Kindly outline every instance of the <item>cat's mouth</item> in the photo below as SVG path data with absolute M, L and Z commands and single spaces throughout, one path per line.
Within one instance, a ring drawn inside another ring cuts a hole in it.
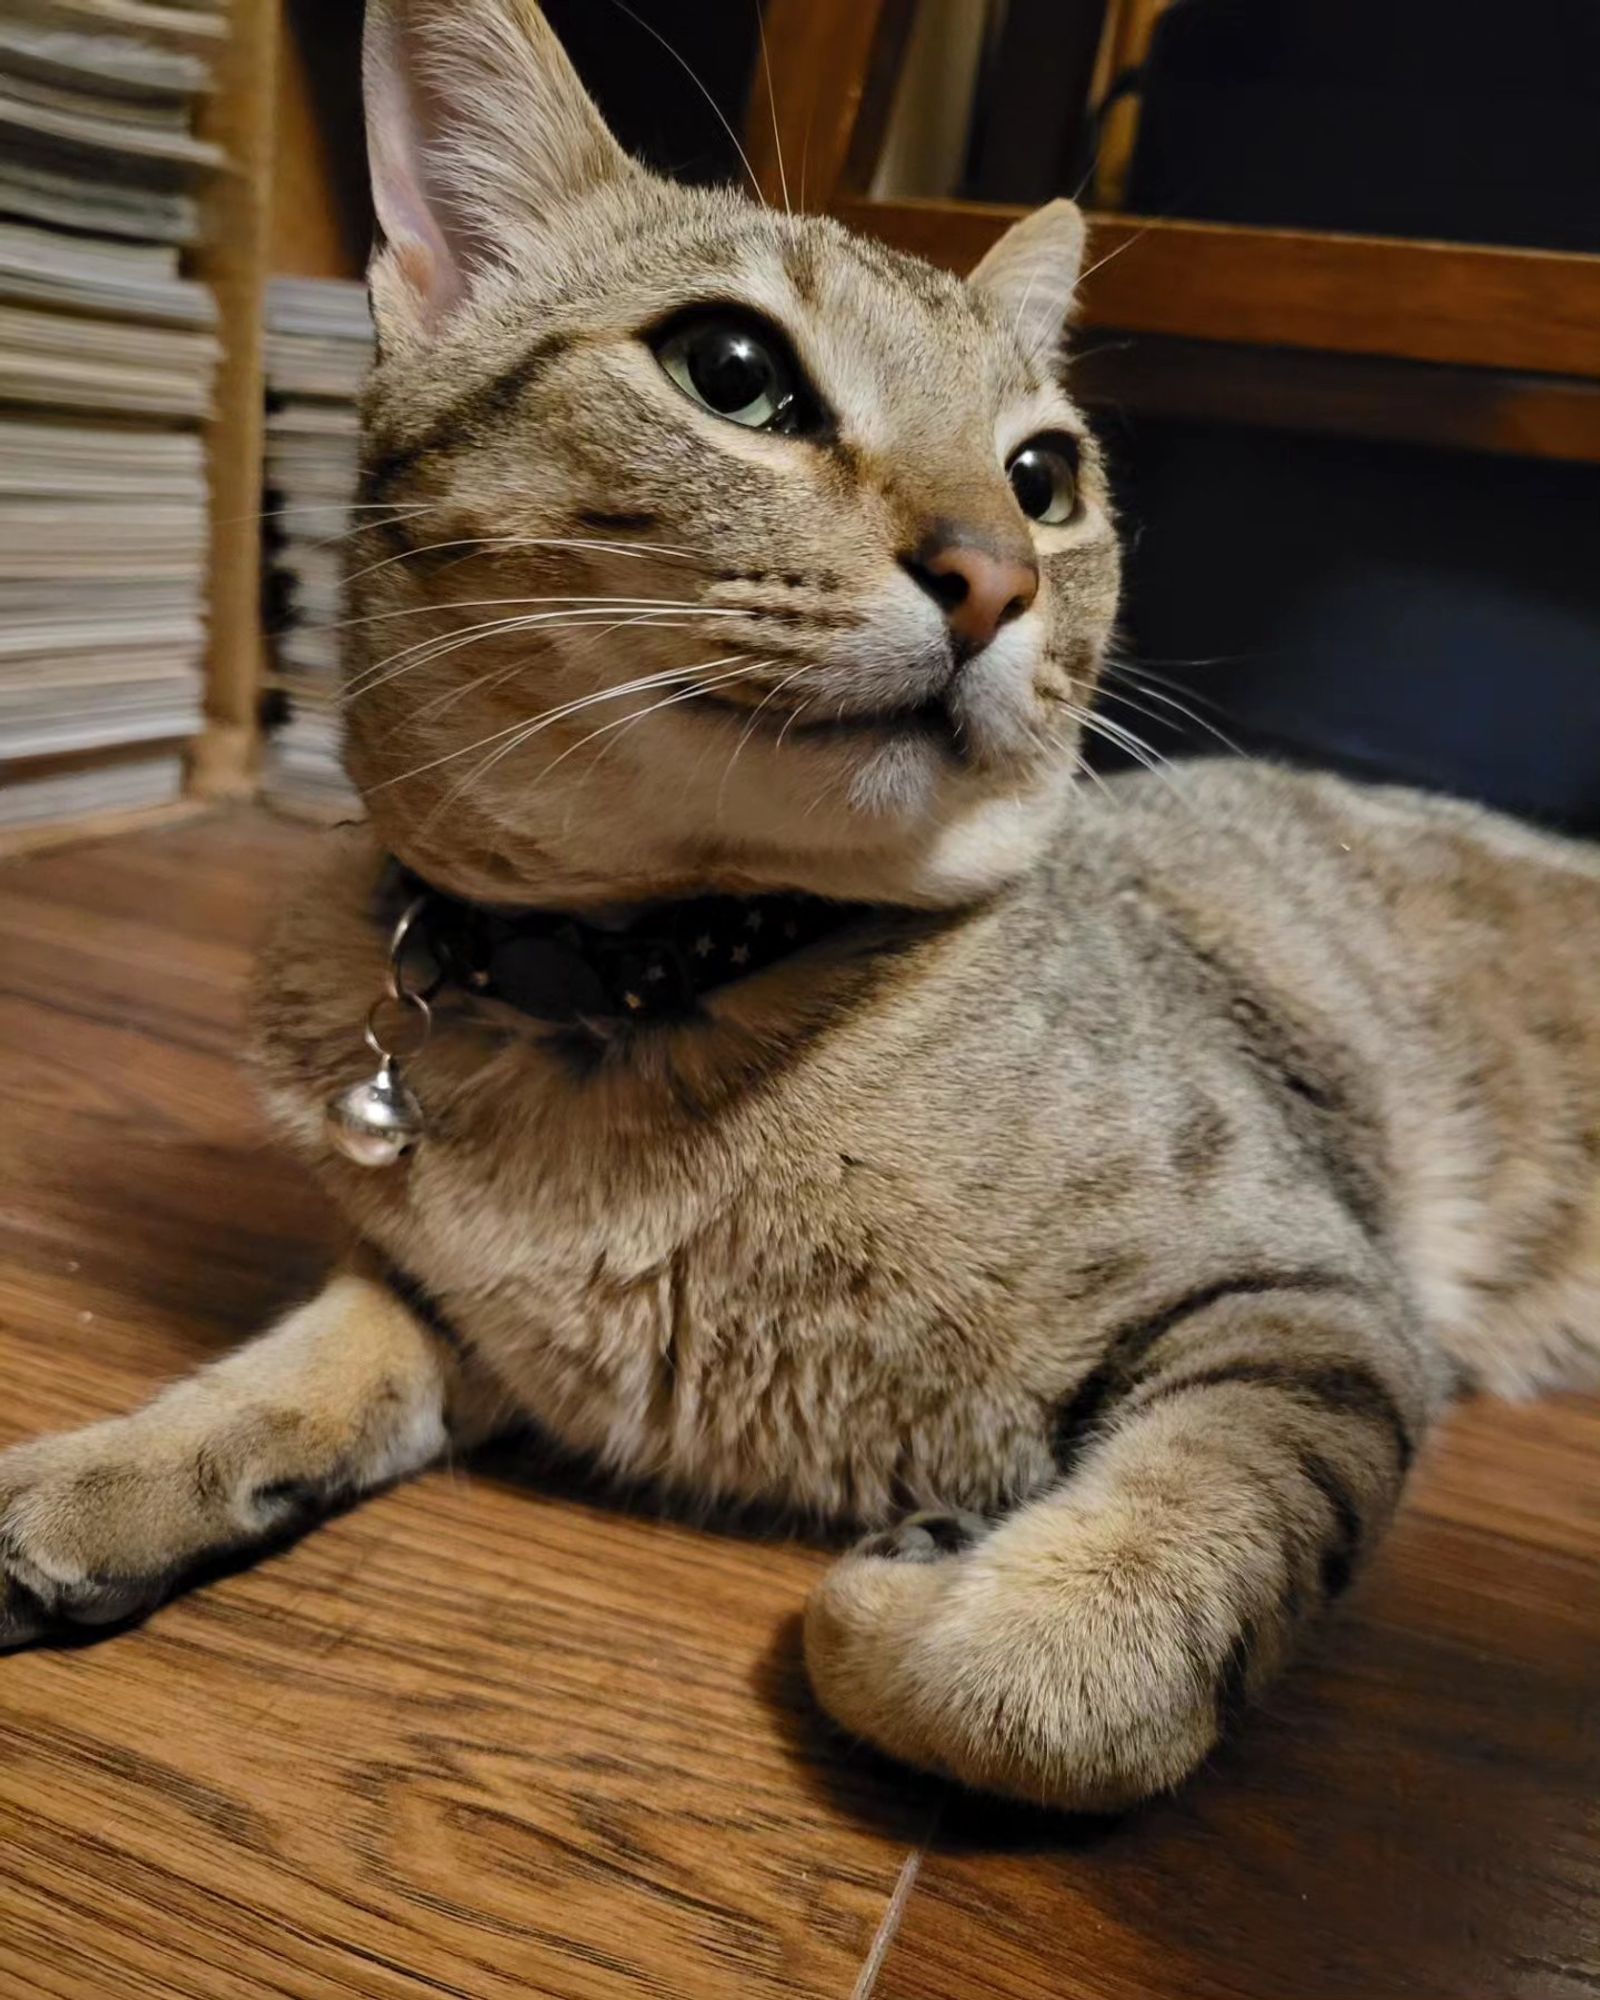
M 716 708 L 752 732 L 759 731 L 788 743 L 797 741 L 880 742 L 887 737 L 920 739 L 957 762 L 965 761 L 967 753 L 962 726 L 942 697 L 930 696 L 918 703 L 866 713 L 807 714 L 805 707 L 777 708 L 768 703 L 742 701 L 710 690 L 696 692 L 692 705 Z

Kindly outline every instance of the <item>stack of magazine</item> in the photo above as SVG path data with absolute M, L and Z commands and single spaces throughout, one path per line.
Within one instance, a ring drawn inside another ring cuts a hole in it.
M 200 233 L 200 191 L 221 155 L 194 130 L 228 18 L 222 7 L 127 0 L 28 0 L 0 12 L 0 827 L 126 809 L 177 797 L 183 783 L 183 742 L 201 727 L 208 495 L 199 425 L 208 412 L 218 348 L 212 294 L 182 272 L 184 255 Z
M 373 338 L 364 285 L 336 279 L 279 278 L 268 286 L 266 334 L 267 420 L 266 481 L 276 723 L 268 743 L 265 787 L 269 798 L 320 816 L 342 817 L 357 804 L 341 768 L 338 690 L 341 582 L 353 527 L 359 471 L 358 399 L 372 360 Z

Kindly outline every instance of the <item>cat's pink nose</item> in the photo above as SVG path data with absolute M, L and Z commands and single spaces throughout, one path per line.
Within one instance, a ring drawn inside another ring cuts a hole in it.
M 954 541 L 925 549 L 904 564 L 911 575 L 942 607 L 951 631 L 969 653 L 987 647 L 1005 624 L 1022 615 L 1036 600 L 1040 572 L 1032 560 L 988 551 L 972 544 Z

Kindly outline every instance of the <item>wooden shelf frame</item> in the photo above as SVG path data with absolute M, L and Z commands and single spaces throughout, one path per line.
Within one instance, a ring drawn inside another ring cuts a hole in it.
M 222 146 L 228 160 L 208 192 L 203 238 L 193 257 L 193 273 L 211 286 L 217 301 L 222 354 L 214 389 L 214 410 L 205 430 L 211 500 L 206 725 L 193 750 L 189 789 L 202 800 L 252 796 L 259 757 L 259 691 L 267 659 L 261 613 L 261 518 L 264 460 L 263 321 L 274 155 L 274 106 L 281 27 L 279 0 L 232 0 L 232 32 L 218 55 L 214 90 L 207 101 L 201 134 Z
M 1600 256 L 1519 248 L 1261 228 L 1090 211 L 1090 250 L 1079 312 L 1083 328 L 1149 338 L 1148 361 L 1099 366 L 1097 396 L 1134 407 L 1551 457 L 1600 461 L 1594 385 L 1600 381 Z M 767 200 L 781 199 L 781 166 L 805 152 L 810 203 L 873 237 L 962 272 L 1026 209 L 948 199 L 872 199 L 867 192 L 907 31 L 903 0 L 768 0 L 769 71 L 757 70 L 747 125 L 752 166 Z M 1445 372 L 1425 386 L 1401 364 L 1432 364 Z M 1263 394 L 1251 399 L 1251 371 L 1258 367 Z
M 1541 374 L 1600 376 L 1600 256 L 1381 237 L 1305 232 L 1091 213 L 1089 260 L 1081 304 L 1081 325 L 1195 340 L 1277 346 Z M 840 196 L 833 209 L 847 224 L 954 269 L 967 270 L 1025 209 L 949 201 L 880 201 Z

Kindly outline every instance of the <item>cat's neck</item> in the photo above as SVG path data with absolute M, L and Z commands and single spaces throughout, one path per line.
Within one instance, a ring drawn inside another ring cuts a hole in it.
M 705 895 L 633 905 L 608 904 L 580 913 L 526 905 L 488 904 L 452 895 L 392 858 L 382 868 L 373 902 L 374 921 L 396 939 L 394 951 L 423 959 L 422 982 L 432 987 L 445 983 L 549 1022 L 655 1021 L 687 1018 L 707 995 L 757 976 L 853 931 L 882 927 L 892 912 L 800 894 Z

